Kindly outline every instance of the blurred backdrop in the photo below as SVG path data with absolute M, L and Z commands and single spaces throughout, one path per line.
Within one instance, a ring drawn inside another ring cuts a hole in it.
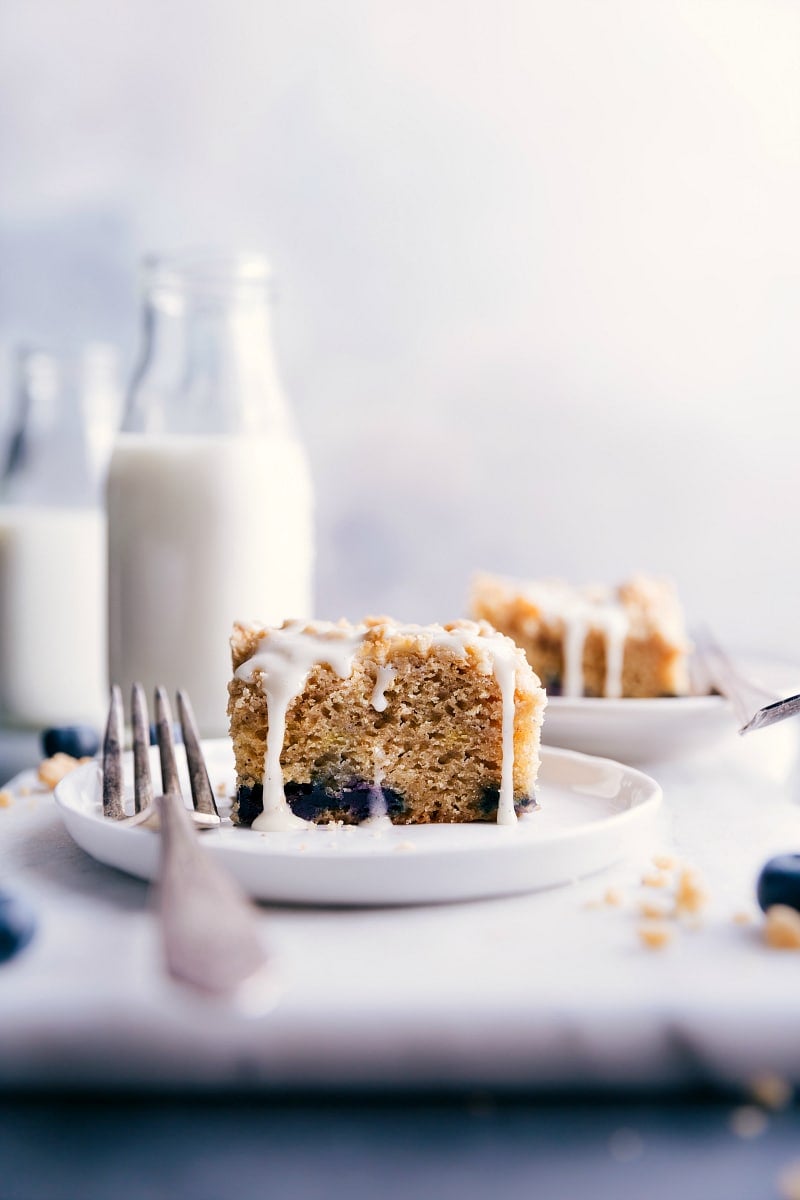
M 675 575 L 693 617 L 706 617 L 734 644 L 800 659 L 798 529 L 800 426 L 800 5 L 764 0 L 561 0 L 336 0 L 137 0 L 4 0 L 0 13 L 0 338 L 5 355 L 20 338 L 68 348 L 99 338 L 118 344 L 128 367 L 137 339 L 136 264 L 142 252 L 202 244 L 264 248 L 273 261 L 277 284 L 277 349 L 311 456 L 318 496 L 318 612 L 325 617 L 387 611 L 407 620 L 458 616 L 472 569 L 613 580 L 634 566 Z

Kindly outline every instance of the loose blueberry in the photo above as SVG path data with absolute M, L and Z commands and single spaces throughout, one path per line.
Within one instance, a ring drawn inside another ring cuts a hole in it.
M 93 727 L 86 725 L 72 725 L 50 728 L 44 731 L 42 735 L 42 743 L 45 756 L 50 757 L 58 753 L 64 753 L 76 758 L 95 756 L 99 749 L 100 741 L 98 733 Z
M 175 744 L 182 744 L 183 740 L 182 730 L 180 724 L 176 722 L 172 727 L 173 737 Z M 150 745 L 157 745 L 157 726 L 155 722 L 152 722 L 149 727 L 149 737 Z
M 760 907 L 765 911 L 772 905 L 780 904 L 788 906 L 800 911 L 800 854 L 783 854 L 770 859 L 761 870 L 757 885 L 757 897 Z
M 16 896 L 0 891 L 0 963 L 7 961 L 20 951 L 32 940 L 36 927 L 36 918 L 33 910 L 27 902 Z

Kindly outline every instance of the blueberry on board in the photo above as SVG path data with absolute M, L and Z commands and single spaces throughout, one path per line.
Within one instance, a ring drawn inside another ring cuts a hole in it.
M 36 927 L 36 919 L 33 909 L 24 899 L 0 890 L 0 963 L 7 961 L 20 951 L 32 940 Z
M 800 911 L 800 854 L 783 854 L 770 859 L 761 870 L 757 885 L 757 898 L 760 906 L 765 912 L 770 906 L 779 904 L 788 906 Z
M 58 753 L 64 753 L 76 758 L 91 757 L 95 755 L 99 749 L 100 743 L 99 735 L 93 727 L 86 725 L 68 725 L 70 726 L 55 727 L 45 730 L 42 735 L 42 743 L 45 756 L 50 757 Z

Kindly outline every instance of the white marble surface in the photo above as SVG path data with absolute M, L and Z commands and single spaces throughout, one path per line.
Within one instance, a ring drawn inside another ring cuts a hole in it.
M 97 864 L 71 843 L 49 793 L 21 795 L 0 812 L 0 874 L 4 886 L 26 894 L 39 911 L 40 930 L 32 946 L 0 970 L 0 1084 L 31 1086 L 48 1084 L 264 1086 L 356 1084 L 390 1086 L 457 1084 L 556 1087 L 580 1084 L 653 1084 L 746 1081 L 767 1070 L 800 1080 L 800 1005 L 796 1002 L 800 954 L 771 950 L 761 941 L 753 888 L 758 869 L 769 854 L 800 848 L 800 815 L 795 786 L 796 727 L 791 722 L 741 741 L 736 736 L 704 758 L 652 769 L 666 791 L 658 848 L 698 868 L 711 896 L 699 929 L 677 926 L 674 942 L 657 952 L 639 944 L 637 903 L 662 894 L 639 883 L 649 861 L 632 861 L 590 880 L 528 897 L 434 907 L 350 911 L 262 908 L 263 933 L 275 955 L 276 1004 L 256 1020 L 207 1006 L 166 984 L 159 963 L 157 932 L 144 884 Z M 586 907 L 611 887 L 621 890 L 622 906 Z M 732 921 L 735 912 L 748 911 L 755 921 L 745 927 Z

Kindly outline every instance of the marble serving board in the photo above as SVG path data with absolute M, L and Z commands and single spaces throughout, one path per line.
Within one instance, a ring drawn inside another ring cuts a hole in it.
M 3 886 L 27 897 L 39 913 L 39 932 L 27 950 L 0 968 L 0 1084 L 9 1087 L 96 1086 L 126 1088 L 491 1087 L 534 1088 L 745 1083 L 767 1071 L 800 1081 L 800 952 L 772 950 L 762 940 L 753 887 L 759 866 L 772 853 L 800 848 L 800 810 L 796 785 L 797 727 L 790 722 L 742 740 L 732 734 L 705 756 L 650 769 L 664 789 L 656 852 L 694 866 L 709 895 L 708 905 L 697 918 L 665 922 L 672 938 L 658 950 L 640 941 L 641 901 L 670 903 L 676 874 L 669 872 L 663 888 L 640 882 L 654 871 L 649 853 L 574 884 L 504 899 L 401 908 L 333 909 L 262 906 L 260 919 L 274 958 L 275 992 L 272 1008 L 255 1018 L 201 1002 L 169 984 L 162 972 L 157 929 L 145 883 L 94 861 L 71 841 L 49 792 L 37 791 L 31 772 L 12 780 L 8 805 L 0 809 L 0 876 Z

